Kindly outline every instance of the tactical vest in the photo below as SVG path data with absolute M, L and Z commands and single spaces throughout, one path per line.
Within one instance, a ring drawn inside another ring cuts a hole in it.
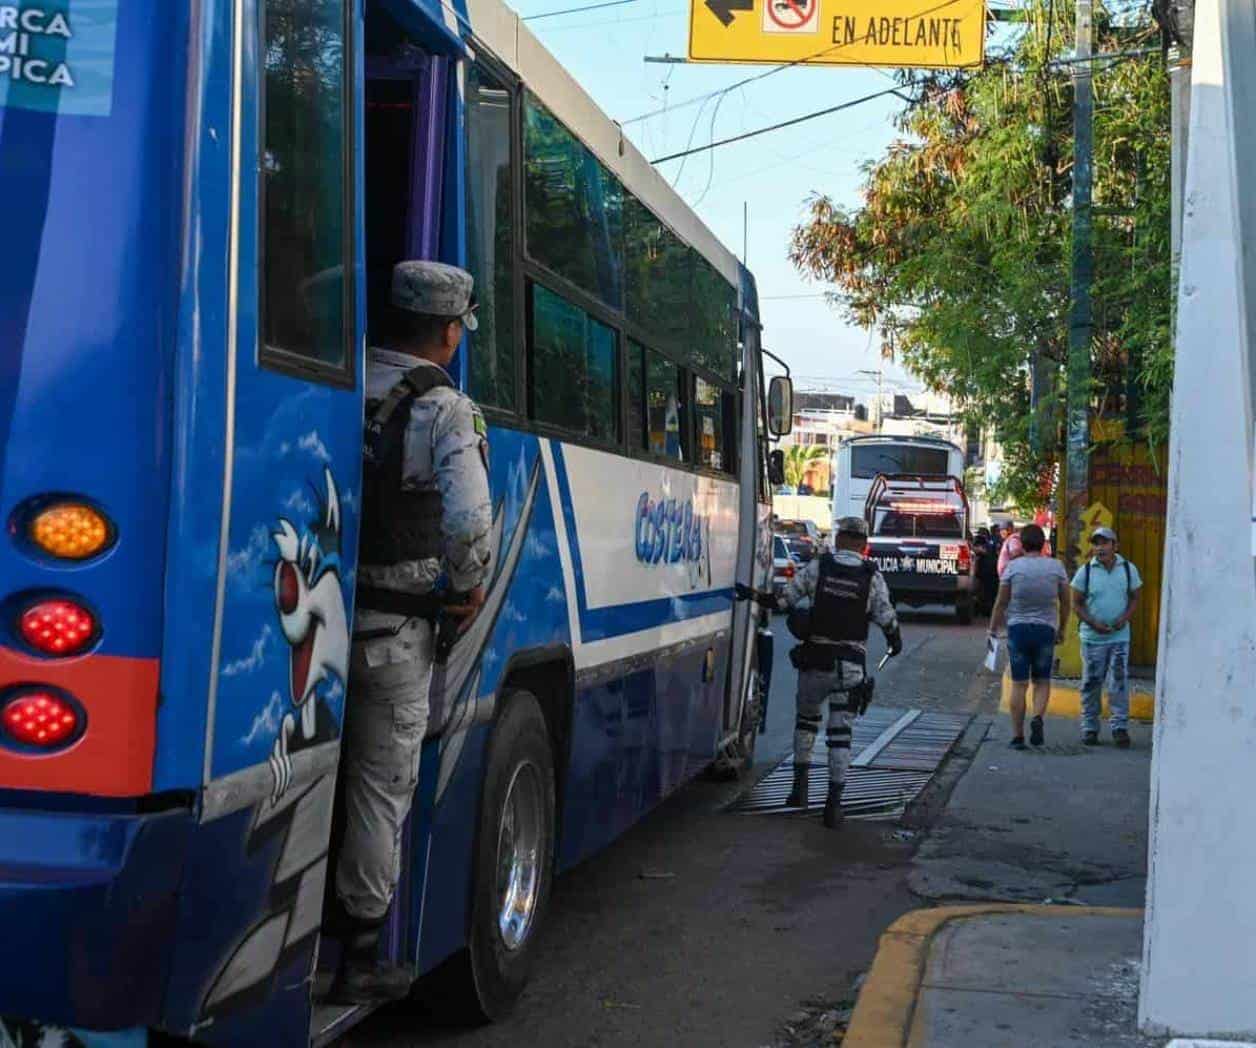
M 402 488 L 406 431 L 413 402 L 437 387 L 452 387 L 451 381 L 440 367 L 423 364 L 408 370 L 382 399 L 367 401 L 363 463 L 362 561 L 371 565 L 388 565 L 440 557 L 443 549 L 441 529 L 442 501 L 439 490 L 407 491 Z
M 877 571 L 875 564 L 867 560 L 856 566 L 840 562 L 832 554 L 826 553 L 821 558 L 815 596 L 813 600 L 810 625 L 812 638 L 838 642 L 865 642 L 868 636 L 868 602 L 872 580 Z

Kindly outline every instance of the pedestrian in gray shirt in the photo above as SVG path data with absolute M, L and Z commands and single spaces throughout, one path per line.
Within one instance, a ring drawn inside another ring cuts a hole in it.
M 990 634 L 996 637 L 1006 621 L 1012 687 L 1010 705 L 1013 733 L 1012 748 L 1023 750 L 1027 690 L 1031 679 L 1033 683 L 1033 717 L 1030 724 L 1030 744 L 1040 747 L 1044 742 L 1043 718 L 1048 707 L 1055 648 L 1063 639 L 1069 616 L 1069 580 L 1064 568 L 1058 561 L 1043 554 L 1046 536 L 1039 526 L 1031 524 L 1022 529 L 1019 537 L 1025 554 L 1009 562 L 1001 579 L 997 601 L 991 617 Z

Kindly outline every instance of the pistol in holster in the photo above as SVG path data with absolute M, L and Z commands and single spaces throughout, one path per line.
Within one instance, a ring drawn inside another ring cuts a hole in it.
M 457 598 L 445 591 L 433 591 L 423 594 L 413 594 L 367 587 L 358 589 L 357 606 L 362 609 L 405 616 L 406 622 L 416 618 L 426 621 L 433 630 L 433 662 L 440 665 L 445 663 L 457 640 L 460 620 L 447 612 L 446 605 L 457 602 Z M 353 639 L 363 641 L 398 635 L 405 622 L 394 628 L 384 628 L 355 632 Z
M 875 687 L 875 679 L 866 675 L 861 682 L 849 690 L 848 710 L 853 711 L 860 717 L 865 713 L 873 698 Z

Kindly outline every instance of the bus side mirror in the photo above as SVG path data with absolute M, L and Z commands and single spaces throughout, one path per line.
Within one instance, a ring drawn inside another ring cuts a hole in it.
M 792 427 L 792 380 L 785 376 L 776 376 L 771 379 L 768 395 L 768 429 L 773 436 L 782 437 L 788 434 Z
M 770 484 L 775 485 L 785 484 L 785 458 L 783 450 L 777 449 L 770 452 L 768 458 L 768 477 Z

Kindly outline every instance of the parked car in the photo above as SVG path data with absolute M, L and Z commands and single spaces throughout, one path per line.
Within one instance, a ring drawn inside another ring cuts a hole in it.
M 799 566 L 796 560 L 791 554 L 785 539 L 778 534 L 773 536 L 773 565 L 772 586 L 774 595 L 779 598 L 788 584 L 793 580 Z
M 802 564 L 806 564 L 823 550 L 823 542 L 817 525 L 812 520 L 791 519 L 778 521 L 774 530 L 784 538 L 792 555 Z
M 781 495 L 793 495 L 797 493 L 793 485 L 778 485 L 774 494 Z
M 797 490 L 797 494 L 801 496 L 809 496 L 814 494 L 814 490 L 810 485 L 804 484 L 800 484 Z

